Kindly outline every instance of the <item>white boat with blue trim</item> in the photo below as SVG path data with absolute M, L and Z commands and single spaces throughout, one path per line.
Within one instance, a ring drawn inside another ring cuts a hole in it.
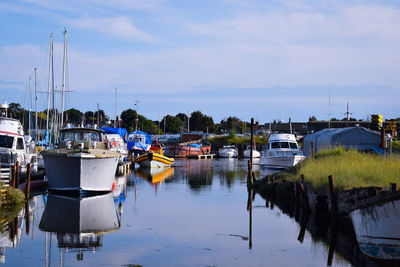
M 303 153 L 298 145 L 294 135 L 285 133 L 280 133 L 276 134 L 271 134 L 268 143 L 268 147 L 265 158 L 265 163 L 267 167 L 274 168 L 285 168 L 294 166 L 303 160 L 305 157 Z

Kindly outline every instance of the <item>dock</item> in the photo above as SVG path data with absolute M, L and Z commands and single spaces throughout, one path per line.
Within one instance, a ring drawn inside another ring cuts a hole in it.
M 186 158 L 189 159 L 213 159 L 215 156 L 215 154 L 205 154 L 203 155 L 187 155 Z

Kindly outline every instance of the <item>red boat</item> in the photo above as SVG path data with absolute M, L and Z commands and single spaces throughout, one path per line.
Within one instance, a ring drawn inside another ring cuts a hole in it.
M 206 145 L 202 144 L 196 144 L 192 142 L 188 142 L 186 143 L 174 144 L 170 144 L 166 145 L 163 149 L 164 153 L 165 156 L 170 157 L 184 158 L 190 155 L 202 155 L 209 154 L 211 151 L 211 146 L 210 144 Z

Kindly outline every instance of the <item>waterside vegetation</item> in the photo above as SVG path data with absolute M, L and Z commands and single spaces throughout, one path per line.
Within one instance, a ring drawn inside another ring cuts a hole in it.
M 18 206 L 24 203 L 25 202 L 25 198 L 24 194 L 21 190 L 12 188 L 11 186 L 3 187 L 2 185 L 1 190 L 0 205 L 0 209 L 1 211 L 10 209 L 14 209 L 14 206 Z
M 327 150 L 321 151 L 314 156 L 307 159 L 295 167 L 291 168 L 285 172 L 278 174 L 279 177 L 291 181 L 298 181 L 303 174 L 305 182 L 310 182 L 314 190 L 328 192 L 329 186 L 328 176 L 333 174 L 336 190 L 350 190 L 354 188 L 370 187 L 373 186 L 385 188 L 390 186 L 390 183 L 399 182 L 400 176 L 400 156 L 396 155 L 388 156 L 381 156 L 373 154 L 360 152 L 353 150 L 347 150 L 343 148 L 338 148 L 331 150 Z

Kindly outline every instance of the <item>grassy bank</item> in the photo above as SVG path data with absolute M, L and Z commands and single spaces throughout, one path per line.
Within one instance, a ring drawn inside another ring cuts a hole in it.
M 25 197 L 23 193 L 19 190 L 11 187 L 1 187 L 1 191 L 0 204 L 0 210 L 3 210 L 9 208 L 10 206 L 17 205 L 21 204 L 25 202 Z
M 334 178 L 335 188 L 338 190 L 348 190 L 354 188 L 373 186 L 384 187 L 389 187 L 391 183 L 395 182 L 400 183 L 400 156 L 384 157 L 372 154 L 362 153 L 352 150 L 347 150 L 340 148 L 336 148 L 338 149 L 322 151 L 315 155 L 315 157 L 307 159 L 297 166 L 284 173 L 279 175 L 289 180 L 299 180 L 302 173 L 308 183 L 310 181 L 314 189 L 328 191 L 329 186 L 328 181 L 328 176 L 333 174 Z

